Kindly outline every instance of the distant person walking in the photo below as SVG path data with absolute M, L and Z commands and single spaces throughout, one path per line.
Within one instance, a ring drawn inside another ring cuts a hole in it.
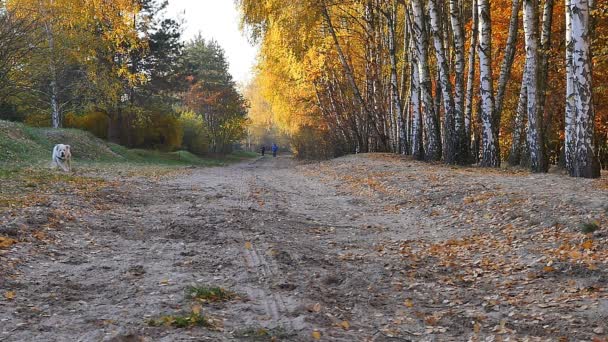
M 274 143 L 273 142 L 272 149 L 273 157 L 276 157 L 277 155 L 278 150 L 278 146 Z
M 265 154 L 266 148 L 267 147 L 263 146 L 261 148 L 261 155 L 264 156 Z

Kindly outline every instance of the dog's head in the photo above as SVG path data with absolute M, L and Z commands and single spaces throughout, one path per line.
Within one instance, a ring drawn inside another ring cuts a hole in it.
M 67 159 L 71 157 L 71 147 L 70 145 L 66 145 L 60 144 L 56 146 L 56 152 L 58 157 L 62 159 Z

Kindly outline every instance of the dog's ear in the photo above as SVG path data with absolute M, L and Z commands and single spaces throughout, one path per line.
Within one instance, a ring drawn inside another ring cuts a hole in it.
M 71 150 L 71 146 L 69 145 L 65 145 L 67 150 L 70 151 Z

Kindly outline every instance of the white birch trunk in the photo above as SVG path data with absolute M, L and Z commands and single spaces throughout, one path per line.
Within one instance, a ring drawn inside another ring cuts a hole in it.
M 524 118 L 526 114 L 527 106 L 527 91 L 526 87 L 525 70 L 522 78 L 522 82 L 520 90 L 518 105 L 514 122 L 512 136 L 512 143 L 510 151 L 509 160 L 509 165 L 516 166 L 520 165 L 522 152 L 522 136 L 524 133 Z
M 511 13 L 507 42 L 501 68 L 498 84 L 498 89 L 496 99 L 496 112 L 498 124 L 500 124 L 500 117 L 502 113 L 505 93 L 507 84 L 509 80 L 514 59 L 516 50 L 516 44 L 519 27 L 519 11 L 521 0 L 512 0 Z
M 495 127 L 494 112 L 494 95 L 492 69 L 491 21 L 489 0 L 479 0 L 478 4 L 479 18 L 479 49 L 478 49 L 480 68 L 481 115 L 482 125 L 482 153 L 481 166 L 488 167 L 500 167 L 500 156 L 498 136 L 498 127 Z
M 471 42 L 468 57 L 468 62 L 469 68 L 467 77 L 467 81 L 465 99 L 465 111 L 464 115 L 465 125 L 465 136 L 467 147 L 470 147 L 471 139 L 472 108 L 473 106 L 473 95 L 475 71 L 476 52 L 478 35 L 478 17 L 477 4 L 476 0 L 473 0 L 472 11 L 472 27 Z
M 538 51 L 539 47 L 538 24 L 538 0 L 524 0 L 523 7 L 524 17 L 523 21 L 524 25 L 526 54 L 526 62 L 525 73 L 527 96 L 527 106 L 528 128 L 527 139 L 530 165 L 530 169 L 534 172 L 547 172 L 547 165 L 545 161 L 542 134 L 542 123 L 539 111 L 539 94 L 538 90 L 539 78 L 539 64 Z
M 439 135 L 439 129 L 435 112 L 432 93 L 432 87 L 428 57 L 428 38 L 426 32 L 426 22 L 421 0 L 412 0 L 411 5 L 414 18 L 413 29 L 415 35 L 420 84 L 422 112 L 425 124 L 424 126 L 426 137 L 425 159 L 431 161 L 436 161 L 441 159 L 441 141 Z
M 389 40 L 389 54 L 391 66 L 391 91 L 393 111 L 393 117 L 396 117 L 396 121 L 397 145 L 396 152 L 400 153 L 404 153 L 406 149 L 405 145 L 406 145 L 405 127 L 402 115 L 403 109 L 402 111 L 401 97 L 397 71 L 396 42 L 396 33 L 397 7 L 397 2 L 393 2 L 392 8 L 390 13 L 388 16 Z
M 429 5 L 429 14 L 437 64 L 439 69 L 439 80 L 441 88 L 444 111 L 444 134 L 443 157 L 445 163 L 452 164 L 456 164 L 460 159 L 458 152 L 459 141 L 456 133 L 454 107 L 454 99 L 452 93 L 452 85 L 450 79 L 450 72 L 447 58 L 443 43 L 443 35 L 442 24 L 436 2 L 436 0 L 430 0 Z
M 49 62 L 50 84 L 50 94 L 51 114 L 52 128 L 61 128 L 61 118 L 59 106 L 59 100 L 57 80 L 57 72 L 55 52 L 55 45 L 54 34 L 52 30 L 52 25 L 49 21 L 44 24 L 47 37 L 48 46 L 49 50 Z M 53 3 L 51 0 L 51 7 Z
M 566 82 L 565 126 L 565 130 L 564 153 L 566 170 L 572 173 L 574 168 L 575 146 L 575 128 L 576 114 L 575 105 L 574 82 L 572 67 L 573 50 L 572 41 L 572 22 L 570 12 L 571 0 L 565 0 L 566 22 Z
M 570 46 L 572 55 L 572 63 L 570 69 L 574 91 L 575 126 L 574 131 L 574 157 L 570 174 L 575 177 L 596 178 L 600 176 L 600 171 L 594 145 L 595 116 L 592 99 L 592 76 L 591 69 L 589 17 L 590 7 L 589 0 L 571 0 L 569 5 L 566 9 L 566 15 L 570 16 L 571 32 Z
M 422 121 L 420 101 L 421 96 L 419 70 L 417 58 L 412 58 L 412 71 L 411 86 L 410 99 L 412 111 L 411 146 L 411 153 L 414 158 L 418 160 L 423 160 L 424 158 L 423 140 L 422 133 L 423 128 L 422 125 Z
M 450 0 L 449 4 L 450 8 L 450 21 L 454 39 L 454 53 L 455 61 L 454 65 L 455 77 L 454 104 L 455 130 L 458 142 L 458 163 L 463 164 L 468 163 L 469 147 L 469 140 L 467 136 L 465 120 L 465 46 L 464 29 L 462 23 L 462 17 L 460 9 L 460 5 L 458 0 Z

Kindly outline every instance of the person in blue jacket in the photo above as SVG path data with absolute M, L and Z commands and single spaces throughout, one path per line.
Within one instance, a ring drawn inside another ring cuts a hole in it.
M 278 148 L 278 147 L 274 142 L 272 146 L 271 150 L 272 148 L 273 157 L 276 157 L 277 156 Z

